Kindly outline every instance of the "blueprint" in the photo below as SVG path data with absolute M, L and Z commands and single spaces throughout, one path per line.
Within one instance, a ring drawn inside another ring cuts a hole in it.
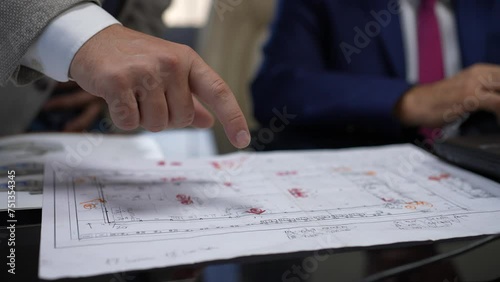
M 114 165 L 105 164 L 68 171 L 48 167 L 45 172 L 42 231 L 39 276 L 45 279 L 89 276 L 107 273 L 184 265 L 259 255 L 283 254 L 304 251 L 380 245 L 407 242 L 447 239 L 500 233 L 500 184 L 444 163 L 433 156 L 411 145 L 395 145 L 382 147 L 336 150 L 265 153 L 238 153 L 224 156 L 192 160 L 136 161 Z

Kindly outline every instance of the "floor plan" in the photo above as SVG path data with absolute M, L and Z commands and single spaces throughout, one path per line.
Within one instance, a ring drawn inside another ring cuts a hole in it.
M 201 160 L 167 161 L 140 164 L 131 162 L 126 168 L 116 169 L 111 167 L 66 171 L 48 170 L 45 177 L 44 197 L 40 277 L 50 279 L 72 276 L 85 276 L 111 272 L 188 264 L 256 255 L 272 254 L 428 240 L 435 240 L 500 233 L 500 188 L 499 184 L 443 163 L 431 155 L 409 145 L 399 145 L 380 148 L 273 153 L 241 153 Z M 81 268 L 82 259 L 93 267 Z

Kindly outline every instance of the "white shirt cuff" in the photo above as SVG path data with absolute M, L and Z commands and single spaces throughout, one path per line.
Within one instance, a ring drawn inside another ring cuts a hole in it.
M 66 11 L 52 20 L 50 24 L 46 27 L 41 35 L 30 47 L 28 51 L 21 61 L 21 65 L 25 66 L 38 71 L 58 81 L 64 82 L 69 80 L 69 71 L 72 60 L 77 52 L 89 39 L 102 30 L 111 25 L 119 23 L 118 21 L 103 9 L 97 5 L 92 3 L 85 3 L 74 7 Z

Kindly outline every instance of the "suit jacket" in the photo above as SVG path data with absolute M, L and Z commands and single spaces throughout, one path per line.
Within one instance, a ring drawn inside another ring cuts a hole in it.
M 45 77 L 28 85 L 21 87 L 15 85 L 10 81 L 4 86 L 0 88 L 0 137 L 4 136 L 24 133 L 39 111 L 43 104 L 50 95 L 57 82 Z
M 252 87 L 255 117 L 266 128 L 273 117 L 273 108 L 281 109 L 286 106 L 288 112 L 297 115 L 285 131 L 303 132 L 296 138 L 308 138 L 312 135 L 325 136 L 330 141 L 348 137 L 346 141 L 337 146 L 367 145 L 405 141 L 415 136 L 405 134 L 406 130 L 393 115 L 394 107 L 404 93 L 412 86 L 406 80 L 404 52 L 399 11 L 393 13 L 391 5 L 398 4 L 397 0 L 281 0 L 279 6 L 277 16 L 272 28 L 272 34 L 264 49 L 264 62 Z M 454 4 L 462 62 L 464 68 L 480 62 L 500 64 L 500 1 L 490 0 L 454 0 Z M 382 21 L 373 14 L 390 10 L 391 20 Z M 369 43 L 363 42 L 362 35 L 357 36 L 359 27 Z M 380 28 L 377 33 L 377 27 L 372 22 L 376 22 Z M 364 29 L 371 25 L 371 32 Z M 373 142 L 362 142 L 377 139 Z
M 52 0 L 48 1 L 28 0 L 2 0 L 0 4 L 0 85 L 4 85 L 11 76 L 19 83 L 23 84 L 40 77 L 40 73 L 34 71 L 20 66 L 20 61 L 31 45 L 41 33 L 51 20 L 66 10 L 77 4 L 84 2 L 91 2 L 100 3 L 96 0 Z
M 172 1 L 170 0 L 129 0 L 121 1 L 125 3 L 119 14 L 118 20 L 123 23 L 126 27 L 157 37 L 164 38 L 166 31 L 166 27 L 162 19 L 162 16 L 165 11 L 170 5 Z

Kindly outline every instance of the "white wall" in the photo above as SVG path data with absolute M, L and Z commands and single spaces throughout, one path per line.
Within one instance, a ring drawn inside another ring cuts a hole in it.
M 201 27 L 205 25 L 207 21 L 209 13 L 209 9 L 213 8 L 212 0 L 174 0 L 172 4 L 166 11 L 163 16 L 164 22 L 170 27 Z

